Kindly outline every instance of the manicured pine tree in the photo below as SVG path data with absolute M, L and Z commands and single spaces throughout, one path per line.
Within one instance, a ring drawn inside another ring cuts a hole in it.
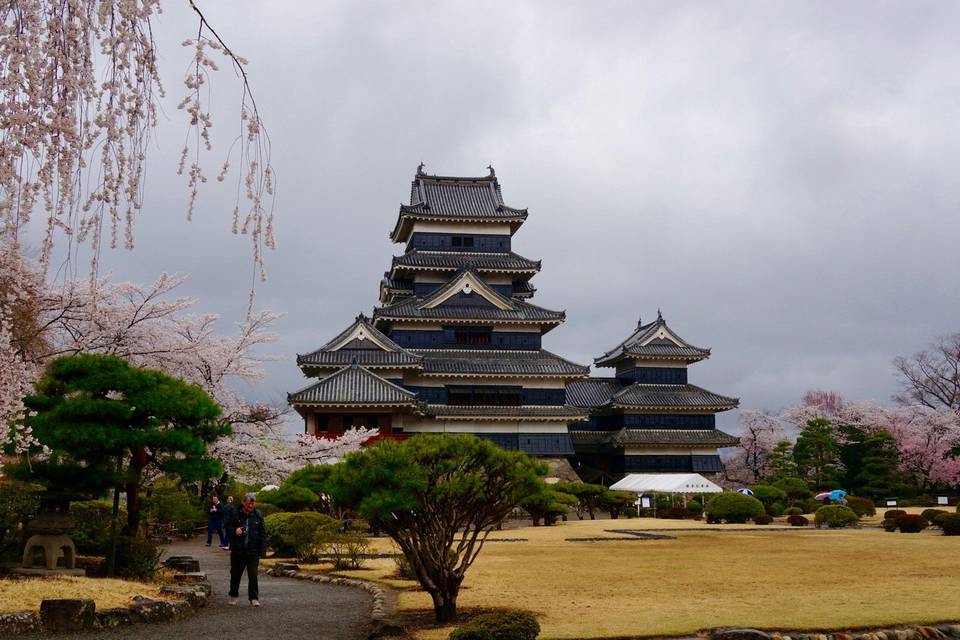
M 804 478 L 814 487 L 818 489 L 834 488 L 842 477 L 842 464 L 839 452 L 840 446 L 830 421 L 822 418 L 817 418 L 807 422 L 800 433 L 794 446 L 794 457 L 800 477 Z
M 17 466 L 13 471 L 16 476 L 37 480 L 64 495 L 101 495 L 112 487 L 126 492 L 128 516 L 125 533 L 136 536 L 139 531 L 141 509 L 140 490 L 146 473 L 151 470 L 192 482 L 218 476 L 224 471 L 221 463 L 208 455 L 207 446 L 230 431 L 230 426 L 219 420 L 220 408 L 203 389 L 157 371 L 136 367 L 119 357 L 79 353 L 52 361 L 36 385 L 34 394 L 25 398 L 24 403 L 33 413 L 25 419 L 40 445 L 30 451 L 32 461 Z

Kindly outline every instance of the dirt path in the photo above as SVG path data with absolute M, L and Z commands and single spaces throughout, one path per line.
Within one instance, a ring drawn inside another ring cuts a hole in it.
M 236 637 L 245 640 L 355 640 L 365 638 L 371 609 L 371 597 L 363 590 L 317 584 L 306 581 L 260 575 L 260 608 L 252 608 L 243 596 L 235 607 L 228 606 L 226 596 L 229 580 L 229 552 L 213 547 L 204 547 L 202 539 L 197 539 L 168 547 L 165 555 L 192 555 L 200 561 L 202 571 L 206 571 L 213 589 L 213 594 L 206 608 L 182 622 L 152 625 L 140 624 L 114 630 L 87 634 L 57 636 L 58 640 L 69 640 L 73 638 L 114 640 L 119 639 L 153 640 L 192 639 L 229 640 Z M 245 595 L 246 581 L 241 582 L 241 596 Z

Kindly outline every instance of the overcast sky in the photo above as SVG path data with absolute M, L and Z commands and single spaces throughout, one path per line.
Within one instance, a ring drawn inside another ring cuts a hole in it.
M 742 407 L 779 410 L 811 388 L 833 389 L 852 399 L 888 401 L 897 388 L 890 360 L 921 349 L 939 334 L 960 330 L 957 245 L 960 238 L 960 5 L 953 2 L 541 2 L 253 2 L 198 0 L 222 37 L 248 60 L 254 93 L 271 136 L 278 181 L 277 250 L 266 256 L 269 281 L 257 288 L 259 306 L 285 312 L 275 350 L 281 357 L 254 395 L 275 401 L 304 384 L 293 357 L 316 348 L 377 303 L 378 282 L 397 247 L 387 239 L 419 161 L 432 173 L 482 176 L 492 161 L 509 205 L 530 208 L 529 220 L 514 237 L 515 252 L 544 262 L 534 303 L 567 311 L 567 323 L 545 336 L 545 348 L 586 365 L 660 310 L 673 328 L 692 344 L 713 347 L 712 357 L 691 371 L 691 382 L 741 399 Z M 166 114 L 153 148 L 135 252 L 113 251 L 105 259 L 116 280 L 148 281 L 163 271 L 193 273 L 184 292 L 200 297 L 200 310 L 221 313 L 228 323 L 241 317 L 252 268 L 248 240 L 229 235 L 235 184 L 206 184 L 193 223 L 185 222 L 187 189 L 175 169 L 186 126 L 177 104 L 188 54 L 179 43 L 197 30 L 186 0 L 170 0 L 156 25 L 167 91 Z M 228 70 L 213 78 L 216 153 L 208 157 L 207 173 L 215 176 L 236 126 L 239 86 Z M 736 418 L 728 413 L 719 423 L 731 429 Z

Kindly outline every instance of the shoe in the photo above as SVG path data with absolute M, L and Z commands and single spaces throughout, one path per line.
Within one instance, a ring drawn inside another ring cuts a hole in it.
M 224 545 L 219 547 L 221 548 L 219 549 L 226 550 L 230 550 L 230 549 L 229 545 Z
M 259 600 L 255 599 L 254 599 L 250 601 L 251 606 L 256 607 L 260 607 L 260 603 Z
M 206 545 L 204 546 L 210 547 L 211 545 L 210 543 L 206 543 Z
M 230 606 L 236 606 L 238 602 L 238 598 L 232 597 L 228 600 L 229 607 Z

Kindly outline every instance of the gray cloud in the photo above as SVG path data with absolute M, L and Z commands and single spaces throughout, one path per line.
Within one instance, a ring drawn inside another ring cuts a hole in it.
M 258 287 L 259 305 L 287 312 L 277 350 L 287 357 L 253 393 L 273 399 L 303 383 L 292 355 L 316 347 L 376 302 L 378 280 L 396 248 L 386 239 L 418 161 L 443 174 L 481 174 L 492 160 L 510 204 L 530 207 L 530 219 L 514 239 L 517 253 L 544 260 L 536 303 L 568 311 L 568 324 L 547 335 L 546 346 L 585 364 L 626 335 L 638 319 L 662 310 L 672 326 L 693 343 L 712 347 L 714 356 L 694 370 L 691 380 L 721 393 L 740 396 L 744 407 L 779 409 L 812 387 L 835 389 L 852 398 L 886 401 L 897 388 L 889 365 L 893 356 L 921 349 L 934 335 L 958 329 L 957 246 L 960 229 L 958 23 L 960 7 L 953 3 L 712 2 L 700 3 L 383 3 L 204 2 L 206 13 L 226 40 L 251 61 L 252 82 L 271 135 L 278 178 L 278 250 L 267 256 L 270 281 Z M 113 252 L 106 259 L 118 277 L 145 281 L 163 270 L 192 271 L 189 292 L 227 319 L 241 316 L 251 270 L 247 239 L 229 236 L 233 186 L 208 183 L 193 224 L 183 221 L 187 191 L 174 172 L 185 123 L 174 109 L 187 54 L 178 43 L 196 28 L 184 3 L 170 3 L 158 24 L 169 102 L 153 157 L 135 253 Z M 222 150 L 232 137 L 238 88 L 228 72 L 214 78 L 215 141 Z M 207 165 L 214 174 L 223 156 L 214 155 Z

